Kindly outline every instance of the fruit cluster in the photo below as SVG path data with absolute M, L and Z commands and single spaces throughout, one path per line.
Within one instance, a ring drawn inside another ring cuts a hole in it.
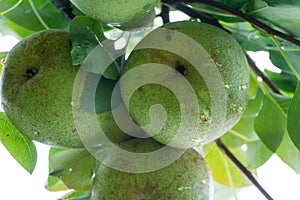
M 210 172 L 201 152 L 201 146 L 214 140 L 224 134 L 238 122 L 247 104 L 249 81 L 249 73 L 244 53 L 237 42 L 226 32 L 209 24 L 185 21 L 165 24 L 148 34 L 133 50 L 121 70 L 119 82 L 122 101 L 118 106 L 132 118 L 132 122 L 140 128 L 137 133 L 130 125 L 121 128 L 114 118 L 113 110 L 94 115 L 105 135 L 115 147 L 104 159 L 97 170 L 93 186 L 92 199 L 189 199 L 210 199 L 212 191 L 212 180 Z M 1 81 L 1 101 L 6 114 L 19 131 L 34 140 L 50 145 L 73 148 L 90 148 L 82 138 L 93 141 L 93 147 L 101 144 L 97 134 L 85 135 L 86 133 L 99 131 L 93 130 L 79 133 L 74 121 L 86 122 L 87 115 L 73 115 L 78 111 L 73 98 L 74 84 L 81 67 L 73 64 L 71 55 L 72 47 L 72 39 L 68 32 L 60 30 L 46 30 L 34 34 L 20 41 L 10 52 L 5 62 Z M 134 20 L 153 9 L 158 0 L 126 1 L 128 7 L 138 11 L 128 13 L 117 11 L 118 15 L 111 15 L 112 11 L 105 6 L 110 1 L 99 1 L 103 6 L 86 7 L 94 2 L 71 0 L 75 5 L 88 15 L 105 23 L 122 24 Z M 121 1 L 114 1 L 120 3 L 113 8 L 122 9 Z M 89 123 L 81 125 L 87 129 L 91 129 Z M 83 118 L 73 119 L 79 116 Z

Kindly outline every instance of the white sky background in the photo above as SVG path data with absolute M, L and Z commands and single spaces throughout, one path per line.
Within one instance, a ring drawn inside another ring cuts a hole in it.
M 48 174 L 48 154 L 49 146 L 37 143 L 38 159 L 37 165 L 32 175 L 27 172 L 14 160 L 0 142 L 0 199 L 17 200 L 21 199 L 40 200 L 40 199 L 47 200 L 55 200 L 64 195 L 67 192 L 48 192 L 44 187 Z M 300 198 L 300 177 L 277 157 L 273 156 L 267 163 L 258 169 L 258 180 L 271 196 L 276 200 L 292 200 Z M 252 186 L 241 191 L 238 195 L 238 200 L 263 200 L 265 199 L 255 187 Z M 12 37 L 3 37 L 0 33 L 0 52 L 8 51 L 16 44 L 17 40 Z M 267 53 L 262 52 L 257 54 L 251 54 L 251 56 L 255 56 L 255 59 L 258 66 L 272 68 Z

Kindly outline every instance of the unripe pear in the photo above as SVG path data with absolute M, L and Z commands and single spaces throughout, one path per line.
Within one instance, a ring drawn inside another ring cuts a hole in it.
M 168 199 L 177 200 L 207 200 L 211 198 L 213 187 L 210 171 L 205 161 L 199 152 L 194 149 L 188 149 L 176 160 L 165 167 L 147 172 L 140 173 L 128 172 L 108 167 L 103 164 L 102 163 L 96 173 L 92 191 L 92 200 L 104 200 L 108 199 L 113 200 L 164 200 Z M 170 153 L 178 152 L 180 150 L 169 147 L 165 147 L 161 144 L 150 138 L 145 139 L 133 139 L 121 144 L 119 147 L 129 152 L 140 153 L 152 153 L 161 148 L 168 148 Z M 160 160 L 145 160 L 141 163 L 136 159 L 131 161 L 114 151 L 103 161 L 110 163 L 119 163 L 120 167 L 125 167 L 138 170 L 145 167 L 144 165 L 151 165 L 155 166 Z M 162 156 L 157 158 L 166 158 L 168 155 Z
M 1 82 L 1 97 L 3 109 L 11 121 L 19 131 L 34 140 L 47 144 L 57 146 L 78 148 L 84 146 L 74 123 L 72 100 L 74 82 L 80 66 L 73 66 L 70 51 L 71 53 L 72 45 L 70 35 L 68 32 L 61 30 L 45 30 L 33 34 L 22 40 L 9 52 L 4 65 Z M 122 140 L 128 136 L 119 129 L 112 118 L 111 110 L 96 116 L 100 125 L 104 126 L 104 132 L 108 133 L 107 136 L 112 138 L 113 142 L 117 142 Z M 90 124 L 85 124 L 86 128 L 90 127 Z M 75 119 L 79 121 L 83 119 Z M 89 135 L 84 136 L 89 138 Z
M 232 36 L 220 28 L 205 23 L 185 21 L 166 24 L 154 30 L 141 40 L 129 56 L 121 73 L 120 87 L 123 99 L 132 119 L 157 141 L 179 148 L 187 148 L 210 142 L 219 137 L 232 128 L 239 120 L 247 104 L 249 85 L 249 71 L 245 55 L 242 49 Z
M 105 23 L 115 24 L 119 25 L 130 21 L 135 20 L 147 12 L 151 11 L 158 2 L 161 2 L 158 0 L 126 0 L 128 1 L 120 0 L 109 0 L 111 1 L 103 0 L 70 0 L 74 5 L 86 15 L 99 21 Z
M 156 16 L 155 10 L 153 9 L 152 9 L 148 11 L 136 18 L 127 22 L 122 23 L 118 24 L 115 24 L 116 27 L 122 30 L 127 31 L 133 31 L 145 29 L 145 28 L 150 27 L 153 25 L 153 22 Z

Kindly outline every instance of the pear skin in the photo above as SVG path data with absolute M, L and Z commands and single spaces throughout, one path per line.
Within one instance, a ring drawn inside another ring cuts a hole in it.
M 50 145 L 62 147 L 80 148 L 84 147 L 82 140 L 82 135 L 80 135 L 74 122 L 73 93 L 75 79 L 80 67 L 72 64 L 71 52 L 72 46 L 70 35 L 68 32 L 61 30 L 45 30 L 33 34 L 19 42 L 9 53 L 5 61 L 1 82 L 1 98 L 3 108 L 10 120 L 19 131 L 34 140 Z M 110 110 L 97 115 L 88 113 L 75 120 L 87 123 L 80 126 L 87 130 L 91 125 L 88 117 L 95 117 L 97 124 L 93 124 L 94 127 L 102 126 L 107 137 L 111 139 L 113 143 L 121 141 L 129 136 L 117 127 Z M 87 138 L 96 136 L 86 132 L 84 137 Z M 96 145 L 103 142 L 101 139 L 93 140 L 99 142 Z
M 101 164 L 96 173 L 92 191 L 92 200 L 168 200 L 206 200 L 210 199 L 213 189 L 211 174 L 207 164 L 199 152 L 194 149 L 188 149 L 174 162 L 163 168 L 144 173 L 130 173 L 111 168 Z M 163 147 L 163 145 L 150 138 L 146 139 L 134 139 L 123 143 L 120 147 L 127 151 L 138 153 L 145 153 L 155 151 Z M 134 168 L 143 167 L 140 163 L 135 160 L 129 162 L 118 154 L 112 152 L 104 161 L 115 163 L 116 162 L 130 165 Z M 180 151 L 171 147 L 168 147 L 170 152 Z M 149 161 L 153 164 L 154 161 Z
M 88 16 L 97 20 L 101 22 L 106 23 L 118 24 L 128 22 L 135 19 L 141 15 L 154 8 L 155 4 L 161 1 L 157 0 L 138 0 L 140 1 L 132 0 L 126 0 L 128 1 L 120 0 L 115 0 L 111 1 L 103 0 L 71 0 L 72 3 L 80 10 Z
M 243 50 L 232 36 L 219 28 L 205 23 L 184 21 L 166 24 L 154 30 L 141 40 L 129 56 L 121 73 L 120 87 L 122 96 L 126 106 L 133 120 L 157 141 L 179 148 L 187 148 L 210 142 L 221 136 L 233 127 L 240 119 L 247 104 L 250 78 L 247 61 Z

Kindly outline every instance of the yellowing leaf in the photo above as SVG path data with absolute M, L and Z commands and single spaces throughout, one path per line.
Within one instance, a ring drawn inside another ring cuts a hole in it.
M 87 190 L 92 187 L 93 179 L 92 179 L 96 162 L 94 158 L 90 154 L 87 150 L 83 149 L 69 149 L 71 150 L 60 151 L 55 154 L 54 153 L 50 159 L 50 164 L 53 170 L 50 174 L 52 176 L 57 177 L 62 180 L 67 187 L 72 189 L 81 190 Z
M 240 171 L 218 147 L 214 143 L 210 143 L 210 144 L 205 146 L 205 150 L 206 154 L 205 158 L 211 169 L 214 180 L 221 184 L 232 187 L 245 187 L 251 185 L 251 184 L 245 175 L 243 175 Z

